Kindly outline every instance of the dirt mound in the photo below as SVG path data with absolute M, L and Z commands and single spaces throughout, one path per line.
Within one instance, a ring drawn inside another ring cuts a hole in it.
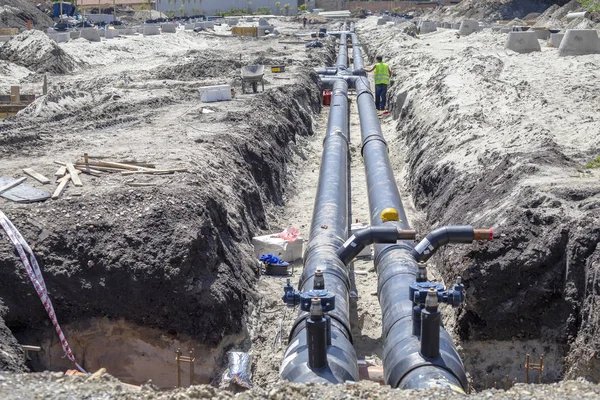
M 211 50 L 205 51 L 192 51 L 188 52 L 183 63 L 166 66 L 162 66 L 153 71 L 152 75 L 157 79 L 178 80 L 182 81 L 191 80 L 198 80 L 206 78 L 230 78 L 240 73 L 240 69 L 243 65 L 241 61 L 225 56 L 221 53 Z
M 32 27 L 38 29 L 44 30 L 48 27 L 53 25 L 53 21 L 48 15 L 37 8 L 35 2 L 30 0 L 4 0 L 0 2 L 0 28 L 17 28 L 26 29 L 28 20 L 32 20 Z
M 24 361 L 24 355 L 21 347 L 13 336 L 10 330 L 7 328 L 3 319 L 7 311 L 7 310 L 1 300 L 0 303 L 0 371 L 22 372 L 27 370 Z
M 572 0 L 562 7 L 557 4 L 555 4 L 550 7 L 538 17 L 534 26 L 552 28 L 562 28 L 570 22 L 565 19 L 568 13 L 584 11 L 584 7 L 576 0 Z M 582 22 L 579 18 L 577 22 Z
M 4 44 L 0 49 L 0 59 L 6 60 L 25 67 L 35 72 L 41 73 L 46 72 L 58 74 L 64 74 L 73 72 L 77 67 L 77 61 L 66 53 L 51 39 L 41 31 L 32 30 L 23 32 Z
M 499 20 L 511 20 L 515 18 L 523 18 L 532 13 L 542 13 L 551 5 L 552 1 L 524 0 L 464 0 L 455 6 L 449 7 L 438 7 L 434 11 L 424 14 L 424 18 L 435 19 L 442 19 L 445 21 L 459 21 L 463 19 L 473 19 L 481 21 L 492 22 Z

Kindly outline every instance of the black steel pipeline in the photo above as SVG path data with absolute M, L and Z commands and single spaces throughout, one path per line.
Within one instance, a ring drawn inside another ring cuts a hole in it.
M 304 256 L 304 270 L 299 283 L 299 291 L 308 291 L 313 289 L 316 271 L 321 269 L 325 282 L 325 289 L 335 295 L 336 308 L 327 315 L 331 318 L 331 345 L 327 347 L 327 366 L 319 369 L 311 369 L 308 364 L 308 356 L 306 334 L 306 324 L 307 312 L 300 313 L 290 333 L 289 342 L 280 371 L 282 379 L 295 382 L 320 382 L 341 383 L 348 380 L 357 381 L 359 377 L 356 353 L 352 344 L 349 310 L 349 301 L 350 281 L 347 268 L 336 255 L 336 251 L 344 242 L 348 232 L 348 113 L 347 84 L 345 80 L 337 80 L 333 86 L 331 108 L 323 149 L 317 193 L 315 201 L 309 241 Z
M 449 387 L 467 389 L 467 381 L 464 367 L 448 333 L 440 326 L 440 356 L 433 359 L 423 357 L 420 352 L 420 343 L 418 338 L 412 335 L 413 330 L 412 315 L 413 304 L 409 296 L 409 285 L 416 281 L 418 268 L 415 258 L 411 255 L 412 245 L 407 242 L 399 242 L 392 245 L 383 244 L 375 245 L 375 264 L 378 274 L 378 293 L 382 311 L 382 333 L 384 341 L 383 360 L 386 383 L 395 388 L 423 388 L 438 386 L 442 383 Z M 392 225 L 399 229 L 410 229 L 396 183 L 388 155 L 388 147 L 382 133 L 374 103 L 374 97 L 366 76 L 355 80 L 355 84 L 361 129 L 362 151 L 367 181 L 368 195 L 372 226 L 384 225 Z M 399 221 L 382 222 L 380 215 L 385 208 L 397 209 Z M 358 41 L 353 34 L 354 62 L 354 69 L 363 68 Z
M 336 63 L 336 67 L 341 70 L 344 70 L 348 68 L 348 52 L 346 43 L 347 37 L 346 33 L 342 33 L 340 36 L 340 42 L 338 48 L 338 54 Z

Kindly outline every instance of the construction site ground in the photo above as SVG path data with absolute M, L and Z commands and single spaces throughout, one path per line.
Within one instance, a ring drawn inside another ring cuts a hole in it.
M 0 369 L 13 372 L 0 374 L 0 397 L 17 399 L 52 393 L 54 398 L 232 398 L 238 389 L 220 382 L 229 349 L 251 353 L 254 390 L 238 394 L 238 398 L 415 398 L 416 392 L 392 390 L 369 382 L 336 386 L 300 385 L 278 382 L 280 365 L 295 312 L 281 302 L 285 278 L 260 275 L 250 242 L 252 237 L 295 226 L 308 238 L 328 109 L 321 106 L 321 88 L 311 67 L 333 64 L 335 46 L 307 49 L 285 37 L 258 39 L 180 32 L 156 37 L 134 37 L 98 43 L 76 40 L 59 46 L 70 70 L 56 73 L 56 58 L 40 59 L 33 68 L 1 60 L 0 92 L 6 92 L 11 84 L 21 83 L 23 93 L 40 93 L 44 71 L 48 71 L 49 92 L 16 117 L 0 122 L 0 176 L 18 177 L 29 166 L 51 178 L 58 167 L 54 161 L 73 162 L 85 154 L 111 161 L 144 161 L 165 168 L 185 168 L 189 171 L 167 175 L 82 175 L 83 187 L 69 186 L 58 200 L 19 205 L 0 198 L 0 210 L 7 214 L 36 252 L 61 324 L 80 363 L 92 372 L 102 367 L 123 382 L 144 386 L 136 390 L 107 375 L 91 379 L 54 372 L 27 374 L 20 343 L 43 346 L 28 365 L 38 371 L 72 368 L 13 248 L 4 235 L 0 241 Z M 598 269 L 600 265 L 600 183 L 598 169 L 585 167 L 600 154 L 597 81 L 600 55 L 559 58 L 555 49 L 544 47 L 540 53 L 520 55 L 503 51 L 505 35 L 487 30 L 459 38 L 449 29 L 413 38 L 407 25 L 376 26 L 376 17 L 356 22 L 366 59 L 381 54 L 395 72 L 389 89 L 389 115 L 380 118 L 410 223 L 422 236 L 439 225 L 466 224 L 495 229 L 497 240 L 487 244 L 447 247 L 431 260 L 429 278 L 452 283 L 461 274 L 467 289 L 467 304 L 457 310 L 443 309 L 446 328 L 453 334 L 474 387 L 481 391 L 486 374 L 490 382 L 523 382 L 525 354 L 545 355 L 545 383 L 576 378 L 553 385 L 517 385 L 508 391 L 485 390 L 472 398 L 592 398 L 600 396 L 598 381 Z M 377 277 L 369 258 L 353 262 L 353 334 L 358 356 L 381 366 L 381 315 L 376 293 Z M 351 131 L 352 221 L 368 222 L 369 216 L 355 97 L 351 95 Z M 241 95 L 239 70 L 249 64 L 286 64 L 285 74 L 266 73 L 265 93 Z M 174 385 L 176 348 L 197 352 L 196 383 L 209 384 L 160 393 Z M 199 86 L 232 83 L 237 93 L 232 102 L 200 103 Z M 276 21 L 282 34 L 302 32 L 299 22 Z M 436 391 L 418 393 L 421 398 L 455 398 L 456 394 Z M 29 184 L 51 192 L 55 187 L 27 179 Z M 54 51 L 41 37 L 30 38 L 42 48 Z M 296 261 L 292 280 L 295 285 L 302 269 Z

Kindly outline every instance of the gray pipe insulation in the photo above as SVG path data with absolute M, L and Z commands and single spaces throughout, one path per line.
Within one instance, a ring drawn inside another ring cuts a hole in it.
M 336 251 L 342 246 L 348 235 L 348 114 L 347 82 L 340 80 L 333 85 L 331 108 L 326 135 L 324 141 L 319 179 L 309 240 L 304 255 L 304 270 L 298 286 L 301 292 L 313 290 L 316 269 L 322 270 L 327 291 L 335 294 L 336 309 L 329 313 L 331 320 L 331 344 L 327 349 L 328 366 L 317 371 L 308 367 L 308 357 L 305 322 L 308 313 L 300 312 L 294 324 L 289 337 L 290 344 L 285 353 L 279 373 L 282 379 L 294 382 L 342 383 L 346 381 L 359 381 L 359 376 L 356 353 L 352 343 L 349 309 L 350 280 L 347 267 L 336 255 Z

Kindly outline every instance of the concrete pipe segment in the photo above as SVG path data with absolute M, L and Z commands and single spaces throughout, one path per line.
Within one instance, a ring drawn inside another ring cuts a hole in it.
M 459 28 L 459 33 L 461 36 L 465 36 L 475 32 L 479 31 L 479 24 L 477 21 L 473 20 L 463 20 Z
M 424 21 L 425 22 L 421 22 L 420 29 L 420 33 L 423 34 L 437 31 L 437 28 L 435 23 L 434 22 L 430 22 Z
M 101 38 L 98 29 L 88 28 L 84 29 L 81 29 L 79 38 L 83 38 L 89 41 L 96 42 L 100 42 Z
M 532 52 L 541 51 L 541 47 L 536 34 L 532 31 L 523 32 L 519 32 L 513 31 L 514 32 L 509 32 L 505 46 L 505 49 L 514 51 L 520 53 L 528 53 Z
M 569 13 L 566 15 L 566 19 L 569 21 L 570 21 L 577 18 L 589 18 L 590 13 L 587 11 L 583 12 L 579 12 Z
M 150 25 L 148 26 L 144 26 L 142 30 L 143 35 L 146 36 L 156 35 L 160 35 L 160 31 L 158 26 Z
M 177 25 L 172 23 L 166 23 L 162 25 L 162 33 L 176 33 L 176 31 Z
M 600 53 L 600 39 L 598 38 L 597 31 L 592 29 L 588 30 L 576 30 L 568 29 L 566 32 L 559 46 L 559 56 L 565 56 L 578 55 L 595 54 Z
M 549 47 L 557 48 L 558 49 L 563 39 L 565 34 L 563 33 L 554 33 L 550 35 L 550 38 L 548 44 Z

